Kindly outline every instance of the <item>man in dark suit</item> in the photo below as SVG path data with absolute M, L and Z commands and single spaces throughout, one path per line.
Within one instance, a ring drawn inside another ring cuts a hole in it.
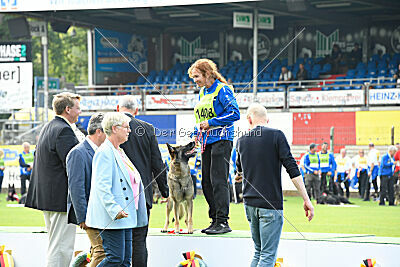
M 45 125 L 41 131 L 37 144 L 31 178 L 25 206 L 43 211 L 45 222 L 49 237 L 49 241 L 47 255 L 47 267 L 62 267 L 69 266 L 71 260 L 74 247 L 76 226 L 67 224 L 67 203 L 68 181 L 66 171 L 66 158 L 69 151 L 79 142 L 71 126 L 77 121 L 81 112 L 79 102 L 81 97 L 75 94 L 64 92 L 54 96 L 52 105 L 56 115 L 54 119 Z
M 155 179 L 157 183 L 162 196 L 166 198 L 169 194 L 169 189 L 167 183 L 166 169 L 161 156 L 155 134 L 154 127 L 150 124 L 133 117 L 138 114 L 138 109 L 136 99 L 132 96 L 127 95 L 121 98 L 117 110 L 124 113 L 131 118 L 130 124 L 131 130 L 128 141 L 121 145 L 121 147 L 140 173 L 145 190 L 146 203 L 149 218 L 152 205 L 153 194 L 152 185 L 152 180 Z M 147 267 L 147 256 L 146 239 L 148 231 L 148 226 L 143 227 L 134 228 L 132 232 L 133 234 L 132 265 L 136 266 Z
M 106 137 L 101 125 L 104 115 L 103 113 L 96 113 L 90 117 L 88 128 L 88 135 L 85 141 L 74 147 L 69 153 L 66 160 L 68 179 L 68 196 L 67 205 L 68 223 L 71 223 L 79 225 L 81 229 L 85 230 L 91 243 L 91 266 L 97 266 L 105 257 L 104 250 L 102 244 L 102 240 L 99 234 L 99 230 L 88 227 L 85 225 L 87 208 L 90 193 L 92 170 L 92 162 L 94 154 L 97 149 L 104 141 Z

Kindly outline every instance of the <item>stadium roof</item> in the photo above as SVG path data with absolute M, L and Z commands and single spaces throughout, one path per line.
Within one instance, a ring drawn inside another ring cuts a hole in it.
M 188 32 L 210 31 L 210 29 L 217 31 L 224 31 L 232 29 L 233 12 L 252 12 L 257 7 L 260 13 L 275 15 L 275 28 L 286 27 L 292 25 L 306 26 L 311 25 L 355 25 L 366 26 L 381 23 L 392 23 L 400 20 L 400 1 L 386 0 L 267 0 L 264 1 L 235 2 L 212 4 L 181 5 L 160 7 L 100 9 L 44 11 L 26 11 L 14 13 L 51 22 L 65 23 L 92 28 L 96 27 L 127 32 L 133 32 L 150 36 L 155 36 L 161 33 Z

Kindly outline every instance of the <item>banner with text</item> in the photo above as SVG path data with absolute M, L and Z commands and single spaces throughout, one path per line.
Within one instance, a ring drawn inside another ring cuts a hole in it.
M 146 73 L 148 68 L 147 53 L 147 38 L 134 34 L 121 33 L 119 32 L 101 29 L 97 29 L 95 32 L 95 63 L 96 71 L 117 72 L 137 72 Z
M 304 106 L 344 106 L 361 105 L 364 103 L 363 99 L 364 95 L 362 90 L 348 90 L 344 91 L 320 91 L 298 92 L 289 92 L 289 107 Z
M 149 109 L 193 109 L 198 101 L 198 94 L 194 95 L 168 95 L 164 96 L 160 95 L 146 95 L 146 108 Z M 284 107 L 284 92 L 266 92 L 257 94 L 257 98 L 260 103 L 267 107 Z M 247 108 L 253 101 L 253 93 L 241 93 L 236 95 L 236 99 L 239 107 L 242 108 Z
M 87 111 L 102 110 L 116 110 L 118 104 L 120 99 L 121 99 L 121 96 L 83 96 L 81 101 L 80 102 L 80 106 L 81 110 Z M 133 96 L 136 98 L 139 109 L 140 110 L 142 106 L 141 96 L 137 95 Z
M 392 89 L 375 89 L 369 90 L 369 103 L 373 105 L 377 105 L 386 104 L 391 105 L 396 104 L 400 104 L 400 89 L 396 88 Z
M 33 69 L 32 62 L 27 62 L 23 63 L 0 63 L 0 110 L 6 111 L 13 109 L 20 109 L 30 107 L 32 107 L 32 97 L 33 75 Z
M 257 98 L 258 102 L 268 108 L 269 107 L 283 107 L 284 105 L 285 100 L 285 96 L 284 92 L 266 92 L 262 93 L 257 93 Z M 250 104 L 254 102 L 253 99 L 253 94 L 251 93 L 241 93 L 236 95 L 236 99 L 239 107 L 242 108 L 247 108 Z

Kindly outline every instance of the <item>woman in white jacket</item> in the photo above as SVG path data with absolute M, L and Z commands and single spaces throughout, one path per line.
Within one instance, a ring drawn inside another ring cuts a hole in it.
M 129 124 L 130 118 L 123 114 L 115 112 L 105 114 L 102 124 L 103 129 L 107 137 L 105 141 L 96 152 L 93 159 L 91 190 L 88 206 L 86 222 L 87 226 L 99 229 L 103 241 L 103 245 L 106 257 L 98 266 L 105 266 L 109 267 L 116 266 L 131 266 L 132 244 L 132 228 L 146 226 L 148 222 L 145 197 L 143 193 L 143 185 L 139 173 L 119 146 L 123 143 L 127 141 L 130 130 Z

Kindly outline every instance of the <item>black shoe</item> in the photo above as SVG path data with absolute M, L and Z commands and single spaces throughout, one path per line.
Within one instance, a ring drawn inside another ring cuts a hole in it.
M 212 228 L 213 228 L 216 223 L 216 221 L 212 221 L 210 225 L 209 227 L 208 225 L 208 227 L 201 230 L 201 233 L 204 233 L 208 230 Z
M 210 229 L 205 231 L 206 234 L 211 235 L 218 234 L 222 234 L 227 233 L 232 231 L 227 222 L 223 222 L 225 223 L 218 223 L 214 225 L 215 226 Z

